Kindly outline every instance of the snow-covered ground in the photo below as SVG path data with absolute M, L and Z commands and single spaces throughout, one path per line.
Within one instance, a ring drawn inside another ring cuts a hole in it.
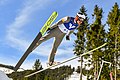
M 0 66 L 0 70 L 7 74 L 9 74 L 13 72 L 13 70 L 7 68 L 1 67 Z
M 80 74 L 76 73 L 78 72 L 73 72 L 73 73 L 69 79 L 67 80 L 80 80 Z M 82 77 L 83 80 L 87 80 L 85 76 Z
M 0 80 L 13 80 L 9 78 L 8 77 L 4 72 L 0 70 Z
M 80 80 L 79 75 L 77 72 L 73 72 L 73 73 L 68 80 Z

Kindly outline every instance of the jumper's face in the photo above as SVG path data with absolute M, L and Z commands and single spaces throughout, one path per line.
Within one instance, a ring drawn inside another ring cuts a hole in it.
M 76 16 L 75 19 L 75 20 L 79 26 L 84 20 L 84 19 L 80 17 Z

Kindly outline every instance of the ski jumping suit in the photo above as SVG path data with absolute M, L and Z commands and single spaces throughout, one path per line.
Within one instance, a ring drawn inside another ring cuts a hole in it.
M 54 58 L 58 47 L 62 41 L 65 35 L 68 36 L 77 28 L 78 24 L 76 23 L 74 23 L 74 18 L 72 17 L 65 17 L 63 18 L 59 21 L 56 23 L 52 25 L 50 30 L 46 35 L 41 38 L 40 39 L 34 48 L 34 49 L 38 46 L 43 42 L 53 37 L 54 37 L 54 41 L 53 45 L 52 50 L 49 57 L 49 62 L 54 62 Z

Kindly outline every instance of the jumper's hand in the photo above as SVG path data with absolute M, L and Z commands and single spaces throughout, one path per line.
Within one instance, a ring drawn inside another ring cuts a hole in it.
M 66 40 L 70 40 L 69 36 L 66 36 Z

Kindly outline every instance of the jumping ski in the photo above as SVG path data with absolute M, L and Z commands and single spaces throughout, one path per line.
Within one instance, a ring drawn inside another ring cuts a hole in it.
M 55 65 L 53 65 L 41 70 L 39 70 L 35 72 L 25 76 L 25 77 L 29 77 L 36 74 L 46 70 L 57 66 L 65 63 L 73 60 L 82 56 L 86 55 L 87 54 L 92 54 L 90 53 L 101 48 L 107 45 L 107 43 L 104 43 L 104 44 L 98 47 L 91 50 L 87 52 L 82 54 L 83 55 L 76 56 L 66 60 Z
M 46 22 L 43 26 L 38 34 L 31 44 L 28 48 L 24 54 L 18 62 L 15 67 L 14 70 L 17 71 L 21 65 L 27 57 L 32 51 L 32 50 L 41 37 L 42 37 L 50 26 L 55 20 L 57 18 L 58 14 L 57 12 L 53 12 Z

